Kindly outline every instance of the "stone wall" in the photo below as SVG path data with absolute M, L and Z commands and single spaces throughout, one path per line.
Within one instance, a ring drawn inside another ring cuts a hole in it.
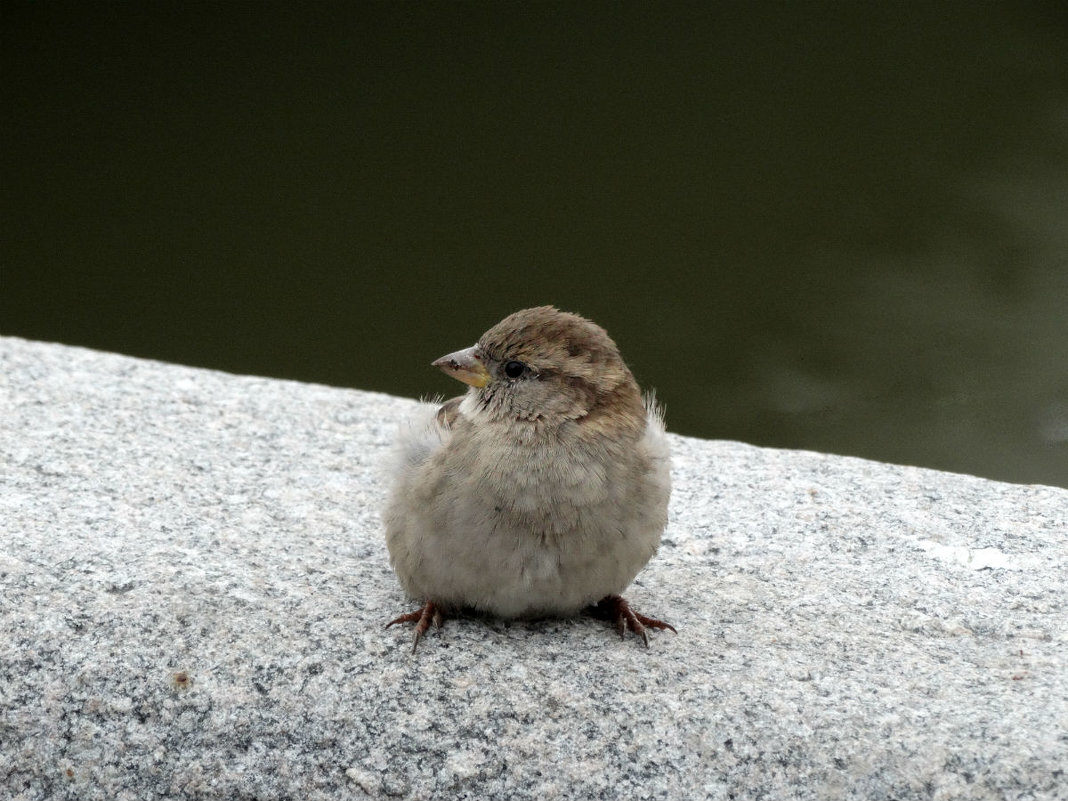
M 979 799 L 1068 797 L 1068 613 L 1068 492 L 834 456 L 673 437 L 675 493 L 662 549 L 627 593 L 635 608 L 675 624 L 679 634 L 653 632 L 649 650 L 591 617 L 527 623 L 454 617 L 411 652 L 409 630 L 383 623 L 411 608 L 390 572 L 378 512 L 385 493 L 381 472 L 393 432 L 415 403 L 378 394 L 219 373 L 7 337 L 0 346 L 0 794 L 13 799 L 591 799 Z

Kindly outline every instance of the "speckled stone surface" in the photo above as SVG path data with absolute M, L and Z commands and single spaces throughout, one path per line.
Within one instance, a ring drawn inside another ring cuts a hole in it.
M 0 796 L 6 799 L 627 799 L 1068 799 L 1068 564 L 1068 492 L 817 454 L 760 449 L 736 443 L 673 438 L 675 491 L 663 547 L 627 595 L 636 608 L 676 624 L 679 634 L 653 633 L 648 651 L 593 618 L 526 623 L 453 618 L 410 653 L 410 630 L 382 624 L 409 608 L 389 569 L 378 513 L 385 491 L 381 472 L 392 434 L 414 402 L 363 392 L 224 374 L 6 337 L 0 346 Z

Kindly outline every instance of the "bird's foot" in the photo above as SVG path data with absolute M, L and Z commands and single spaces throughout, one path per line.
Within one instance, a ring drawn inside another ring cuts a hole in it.
M 429 601 L 418 610 L 400 616 L 388 623 L 385 628 L 389 628 L 393 624 L 415 622 L 412 653 L 414 653 L 422 637 L 432 623 L 437 628 L 441 628 L 444 618 L 443 611 L 435 604 Z
M 640 636 L 647 648 L 649 644 L 647 632 L 648 627 L 660 630 L 668 629 L 677 634 L 676 629 L 671 625 L 663 621 L 642 615 L 634 611 L 623 597 L 616 595 L 609 595 L 593 606 L 595 616 L 613 621 L 620 636 L 624 639 L 627 628 Z

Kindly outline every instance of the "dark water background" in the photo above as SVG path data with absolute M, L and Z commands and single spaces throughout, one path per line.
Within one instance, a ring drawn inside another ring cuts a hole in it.
M 914 463 L 1009 480 L 1068 485 L 1068 3 L 350 3 L 59 3 L 4 1 L 2 15 L 0 332 L 198 365 L 411 395 L 449 393 L 459 387 L 427 366 L 517 308 L 549 302 L 591 316 L 611 331 L 643 384 L 657 387 L 674 432 Z

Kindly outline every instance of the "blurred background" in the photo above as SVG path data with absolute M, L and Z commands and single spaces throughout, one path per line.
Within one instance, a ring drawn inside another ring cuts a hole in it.
M 460 386 L 428 366 L 431 359 L 467 344 L 511 310 L 547 302 L 585 314 L 610 330 L 643 386 L 658 388 L 673 432 L 924 465 L 1011 481 L 1068 484 L 1068 2 L 1011 2 L 431 3 L 48 3 L 7 0 L 2 4 L 0 332 L 195 365 L 414 396 L 455 393 Z

